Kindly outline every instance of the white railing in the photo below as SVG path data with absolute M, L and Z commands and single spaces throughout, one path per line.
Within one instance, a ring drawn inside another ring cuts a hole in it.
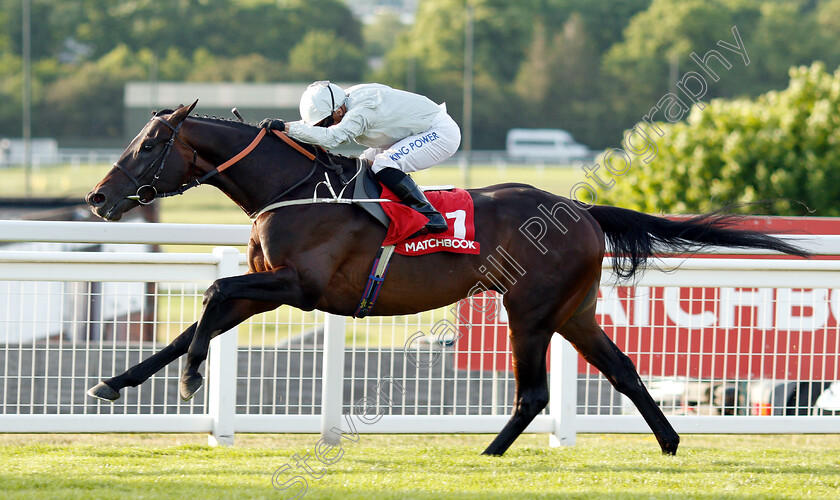
M 21 411 L 0 413 L 0 432 L 209 432 L 213 443 L 232 443 L 235 432 L 290 432 L 321 433 L 327 438 L 334 436 L 330 429 L 347 427 L 342 414 L 354 409 L 345 402 L 345 339 L 349 328 L 344 318 L 326 315 L 323 347 L 311 346 L 312 355 L 323 354 L 322 370 L 310 380 L 314 391 L 320 383 L 321 393 L 312 395 L 312 414 L 284 414 L 237 411 L 237 331 L 231 331 L 212 340 L 207 366 L 205 403 L 156 414 L 135 414 L 130 406 L 123 407 L 124 414 L 109 414 L 108 403 L 72 402 L 85 408 L 68 410 L 71 414 L 33 414 Z M 0 252 L 0 280 L 35 282 L 87 282 L 204 283 L 243 272 L 244 257 L 236 248 L 218 247 L 211 253 L 168 254 L 159 253 L 40 252 Z M 840 261 L 811 260 L 665 259 L 662 267 L 679 270 L 668 273 L 650 271 L 634 285 L 638 287 L 722 287 L 831 288 L 840 282 Z M 0 242 L 58 242 L 237 245 L 247 242 L 250 226 L 192 225 L 164 224 L 0 221 Z M 638 415 L 578 415 L 578 360 L 576 352 L 558 335 L 552 340 L 550 381 L 551 401 L 548 411 L 536 417 L 526 432 L 551 434 L 553 444 L 574 444 L 576 433 L 650 432 Z M 679 433 L 840 433 L 840 416 L 673 416 L 669 418 Z M 453 414 L 385 414 L 366 425 L 355 425 L 358 432 L 393 433 L 498 433 L 509 416 L 498 412 L 494 401 L 491 414 L 458 414 L 457 397 Z M 838 237 L 821 237 L 805 245 L 819 254 L 840 255 Z M 74 345 L 67 355 L 82 357 L 88 345 Z M 376 378 L 378 384 L 399 374 L 381 371 Z M 107 368 L 95 373 L 85 373 L 82 378 L 110 376 Z M 6 392 L 12 384 L 5 377 L 1 387 Z M 493 400 L 497 399 L 497 386 L 494 379 Z M 510 401 L 505 401 L 501 408 L 508 411 Z M 3 370 L 9 371 L 8 355 Z M 364 375 L 365 386 L 372 379 Z M 472 395 L 465 394 L 467 406 Z

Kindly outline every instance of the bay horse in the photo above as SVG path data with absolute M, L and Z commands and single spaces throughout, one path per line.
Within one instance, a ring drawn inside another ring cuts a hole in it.
M 717 212 L 676 221 L 610 206 L 588 206 L 524 184 L 509 183 L 468 190 L 474 203 L 478 255 L 439 252 L 416 257 L 395 255 L 371 315 L 404 315 L 447 306 L 475 292 L 475 285 L 485 279 L 486 259 L 500 247 L 511 257 L 511 262 L 500 262 L 509 275 L 519 272 L 522 278 L 503 287 L 488 284 L 487 288 L 502 293 L 508 316 L 516 389 L 513 415 L 483 454 L 502 455 L 549 401 L 545 354 L 555 331 L 568 340 L 585 360 L 602 372 L 614 387 L 634 403 L 656 437 L 663 453 L 675 455 L 680 439 L 643 384 L 632 361 L 610 340 L 596 321 L 595 308 L 607 240 L 611 245 L 615 272 L 622 277 L 634 277 L 657 252 L 690 252 L 709 246 L 762 248 L 804 257 L 805 251 L 767 234 L 733 228 L 738 219 Z M 204 293 L 201 317 L 168 346 L 119 375 L 101 382 L 87 393 L 100 399 L 116 400 L 125 386 L 136 386 L 185 353 L 187 357 L 179 386 L 181 397 L 188 400 L 201 386 L 200 364 L 207 358 L 209 340 L 251 317 L 285 304 L 307 311 L 315 309 L 343 316 L 353 315 L 365 288 L 371 265 L 386 233 L 385 228 L 357 206 L 333 203 L 291 205 L 260 213 L 253 222 L 247 254 L 248 274 L 216 280 Z M 218 188 L 251 217 L 278 200 L 311 199 L 318 183 L 328 177 L 333 185 L 341 185 L 334 165 L 354 170 L 355 158 L 335 156 L 303 144 L 316 159 L 312 160 L 271 134 L 254 147 L 253 142 L 262 129 L 236 121 L 189 116 L 196 103 L 157 113 L 131 142 L 114 166 L 85 198 L 94 213 L 107 220 L 119 220 L 124 212 L 162 196 L 180 193 L 203 182 Z M 533 217 L 544 217 L 549 224 L 537 243 L 520 229 Z

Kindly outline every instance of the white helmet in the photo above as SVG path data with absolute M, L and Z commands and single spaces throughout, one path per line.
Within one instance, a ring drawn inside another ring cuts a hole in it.
M 300 112 L 303 122 L 308 125 L 313 126 L 332 114 L 337 109 L 344 104 L 346 97 L 344 90 L 340 87 L 327 81 L 319 81 L 310 84 L 306 90 L 302 95 L 300 103 Z

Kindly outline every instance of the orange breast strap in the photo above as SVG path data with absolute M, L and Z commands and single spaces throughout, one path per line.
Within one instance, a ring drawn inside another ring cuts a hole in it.
M 315 155 L 304 148 L 299 144 L 291 139 L 286 132 L 282 132 L 275 130 L 272 131 L 282 140 L 290 146 L 308 158 L 313 161 L 316 159 Z

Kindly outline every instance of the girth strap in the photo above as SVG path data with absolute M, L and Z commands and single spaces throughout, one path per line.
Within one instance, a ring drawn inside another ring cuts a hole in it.
M 382 246 L 378 251 L 372 267 L 370 276 L 361 300 L 353 317 L 360 318 L 367 316 L 374 306 L 389 266 L 390 259 L 393 255 L 396 245 Z

